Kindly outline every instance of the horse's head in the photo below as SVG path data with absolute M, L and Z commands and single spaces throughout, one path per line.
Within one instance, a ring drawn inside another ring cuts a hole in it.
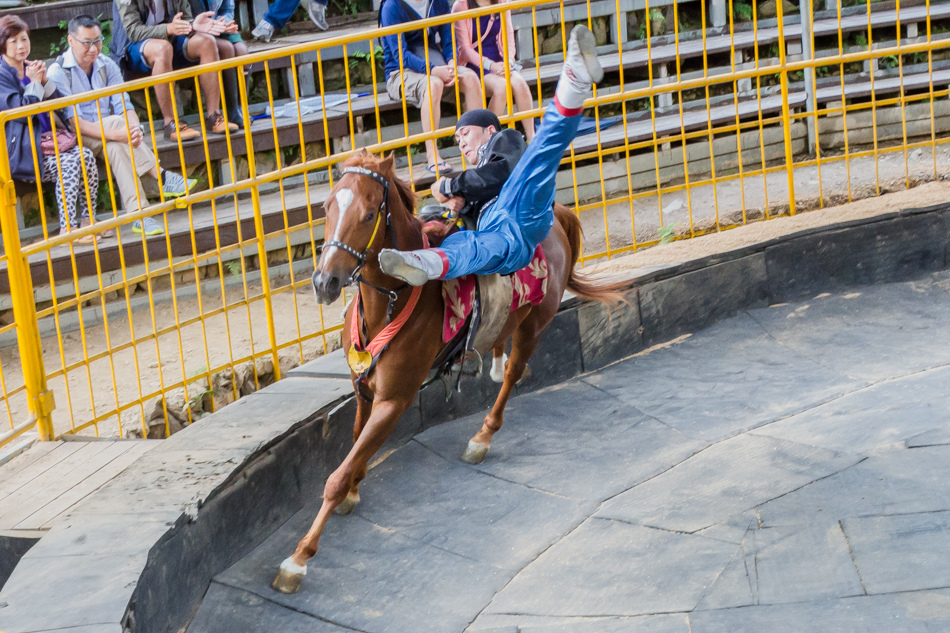
M 369 254 L 378 252 L 384 243 L 390 212 L 390 187 L 394 174 L 392 154 L 379 161 L 366 152 L 361 152 L 343 164 L 342 175 L 331 192 L 324 206 L 326 219 L 324 248 L 311 280 L 319 303 L 330 304 L 338 298 L 343 287 L 355 281 L 365 264 Z

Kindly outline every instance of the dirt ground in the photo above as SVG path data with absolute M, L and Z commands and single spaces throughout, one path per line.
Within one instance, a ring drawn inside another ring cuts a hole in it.
M 83 430 L 81 434 L 114 437 L 137 428 L 152 414 L 158 394 L 176 384 L 189 383 L 188 398 L 198 398 L 209 389 L 203 375 L 211 368 L 233 364 L 245 372 L 249 355 L 270 347 L 260 286 L 225 290 L 205 291 L 202 296 L 122 315 L 72 333 L 43 339 L 46 372 L 61 374 L 48 380 L 55 397 L 54 425 L 60 434 L 98 417 L 105 418 L 97 425 Z M 696 258 L 811 227 L 950 201 L 950 184 L 937 179 L 950 171 L 950 151 L 938 149 L 935 156 L 928 150 L 910 153 L 906 169 L 903 152 L 884 156 L 876 162 L 871 157 L 822 165 L 820 179 L 817 167 L 796 168 L 795 177 L 799 208 L 817 208 L 822 199 L 828 208 L 746 225 L 689 240 L 682 240 L 587 264 L 591 272 L 605 273 Z M 764 209 L 787 208 L 787 174 L 782 172 L 721 183 L 691 187 L 688 199 L 685 191 L 643 198 L 633 203 L 612 204 L 583 213 L 586 253 L 602 252 L 606 248 L 605 226 L 609 227 L 611 249 L 631 245 L 634 225 L 638 243 L 656 238 L 661 227 L 671 228 L 677 235 L 688 235 L 691 215 L 694 229 L 714 227 L 717 215 L 722 223 L 742 219 L 743 207 L 748 219 L 759 217 Z M 278 345 L 309 337 L 303 344 L 293 344 L 281 350 L 281 367 L 294 366 L 338 345 L 338 334 L 318 335 L 322 329 L 340 324 L 343 303 L 320 309 L 307 285 L 293 291 L 287 278 L 273 284 L 279 291 L 272 299 Z M 22 384 L 22 372 L 16 348 L 0 350 L 3 387 L 7 393 Z M 0 425 L 24 422 L 29 414 L 21 394 L 0 401 Z M 145 398 L 143 403 L 128 407 L 125 403 Z M 850 197 L 856 202 L 831 206 Z M 69 381 L 61 375 L 66 365 Z M 177 327 L 192 318 L 195 322 Z
M 722 231 L 685 240 L 680 240 L 644 249 L 632 254 L 608 261 L 597 263 L 585 268 L 586 273 L 611 274 L 636 268 L 681 262 L 732 250 L 810 228 L 889 213 L 902 209 L 926 207 L 950 201 L 950 181 L 937 181 L 918 186 L 914 188 L 856 201 L 833 207 L 774 218 L 768 221 L 760 221 Z
M 66 432 L 95 418 L 107 416 L 95 426 L 82 430 L 80 434 L 106 437 L 127 436 L 130 429 L 141 429 L 143 418 L 148 419 L 155 407 L 158 393 L 173 385 L 189 383 L 188 400 L 198 398 L 209 389 L 203 373 L 233 363 L 240 372 L 249 370 L 248 356 L 270 348 L 265 309 L 260 286 L 248 285 L 246 296 L 243 288 L 227 289 L 223 302 L 221 292 L 205 292 L 202 297 L 159 304 L 152 312 L 148 309 L 107 319 L 104 323 L 66 334 L 61 338 L 43 338 L 45 366 L 48 374 L 61 373 L 64 366 L 70 367 L 68 384 L 61 374 L 48 380 L 55 397 L 54 426 L 57 434 Z M 291 292 L 286 279 L 275 285 L 284 289 L 273 296 L 273 312 L 278 345 L 309 337 L 304 343 L 291 345 L 280 351 L 281 365 L 285 370 L 318 356 L 328 347 L 338 346 L 338 333 L 316 336 L 322 330 L 341 323 L 342 300 L 333 306 L 320 308 L 308 286 Z M 0 351 L 0 364 L 7 389 L 23 382 L 17 349 L 11 348 Z M 19 423 L 29 415 L 22 395 L 0 405 L 0 421 L 5 413 Z M 258 360 L 259 373 L 267 374 L 271 366 L 268 359 Z M 145 397 L 145 404 L 124 408 L 125 404 Z M 169 400 L 183 400 L 183 389 L 170 389 L 178 393 Z M 216 313 L 198 321 L 199 312 Z M 137 345 L 128 346 L 133 330 Z M 175 327 L 194 318 L 197 322 Z M 121 424 L 115 411 L 122 409 Z M 128 347 L 107 353 L 123 345 Z

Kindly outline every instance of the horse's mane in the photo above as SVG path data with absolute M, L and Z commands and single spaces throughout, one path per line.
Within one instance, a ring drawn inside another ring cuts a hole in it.
M 365 150 L 360 150 L 341 165 L 345 168 L 354 166 L 368 169 L 388 178 L 406 210 L 413 216 L 418 198 L 417 194 L 413 191 L 410 185 L 395 175 L 394 161 L 387 158 L 379 158 Z
M 399 247 L 404 249 L 421 248 L 423 244 L 421 223 L 415 215 L 417 196 L 409 184 L 396 176 L 394 167 L 395 161 L 393 153 L 383 158 L 379 158 L 365 150 L 360 150 L 342 164 L 342 168 L 351 167 L 359 167 L 373 171 L 388 179 L 390 183 L 390 195 L 394 192 L 405 211 L 399 212 L 390 203 L 390 211 L 395 239 L 395 234 L 399 235 Z

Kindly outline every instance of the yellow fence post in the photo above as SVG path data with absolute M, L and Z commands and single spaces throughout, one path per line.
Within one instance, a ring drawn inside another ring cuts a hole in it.
M 16 214 L 16 192 L 9 165 L 8 150 L 5 144 L 0 152 L 0 178 L 2 182 L 2 194 L 0 198 L 0 229 L 8 264 L 7 271 L 21 362 L 29 410 L 36 421 L 39 438 L 44 441 L 53 440 L 54 436 L 51 414 L 55 406 L 52 392 L 47 388 L 45 371 L 30 269 L 26 258 L 22 253 Z
M 779 54 L 780 60 L 780 73 L 782 100 L 782 113 L 784 136 L 786 166 L 788 182 L 789 204 L 789 215 L 794 215 L 796 206 L 794 182 L 794 168 L 790 125 L 789 86 L 786 53 L 786 41 L 784 35 L 784 19 L 783 0 L 776 0 Z
M 268 334 L 272 356 L 274 381 L 281 379 L 272 300 L 268 268 L 266 247 L 260 196 L 259 185 L 255 182 L 251 188 L 255 231 L 258 243 L 258 255 Z M 244 120 L 249 123 L 244 127 L 246 155 L 248 162 L 249 178 L 254 180 L 257 176 L 253 142 L 250 123 L 251 119 L 248 109 L 248 101 L 247 88 L 245 82 L 239 80 L 238 86 Z M 236 221 L 240 223 L 239 209 L 236 213 Z M 277 145 L 274 152 L 280 152 L 281 148 Z M 265 72 L 269 72 L 269 67 L 265 62 Z

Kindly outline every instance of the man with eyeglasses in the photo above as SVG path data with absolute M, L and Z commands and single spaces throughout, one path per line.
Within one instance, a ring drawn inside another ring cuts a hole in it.
M 66 115 L 76 132 L 82 135 L 83 146 L 89 148 L 99 159 L 107 157 L 126 212 L 138 211 L 147 204 L 146 194 L 143 188 L 141 176 L 149 175 L 161 184 L 165 198 L 182 196 L 198 182 L 190 178 L 186 188 L 185 179 L 179 174 L 159 169 L 153 152 L 145 142 L 144 132 L 127 93 L 122 92 L 109 96 L 103 96 L 65 109 Z M 103 39 L 100 24 L 97 19 L 87 15 L 80 15 L 69 21 L 67 40 L 70 48 L 49 67 L 48 76 L 63 96 L 95 91 L 124 83 L 116 62 L 101 54 Z M 133 232 L 148 235 L 162 234 L 163 229 L 152 217 L 133 222 Z

